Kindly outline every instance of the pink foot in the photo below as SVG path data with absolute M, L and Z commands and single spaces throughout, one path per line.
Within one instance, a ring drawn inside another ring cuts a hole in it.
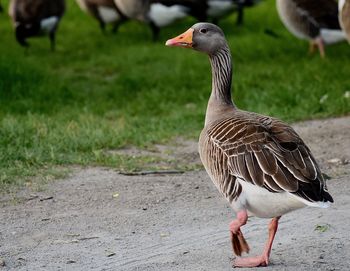
M 262 256 L 250 257 L 240 258 L 236 258 L 233 262 L 233 267 L 252 267 L 267 266 L 269 263 L 269 261 L 267 257 L 260 255 Z

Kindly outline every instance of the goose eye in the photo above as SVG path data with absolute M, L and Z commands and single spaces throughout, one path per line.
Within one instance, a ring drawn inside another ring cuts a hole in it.
M 199 32 L 204 34 L 207 33 L 207 29 L 203 28 L 199 30 Z

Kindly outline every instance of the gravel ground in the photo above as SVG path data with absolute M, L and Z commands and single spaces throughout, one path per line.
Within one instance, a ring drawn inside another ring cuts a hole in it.
M 34 192 L 29 189 L 18 191 L 15 199 L 2 195 L 0 199 L 0 270 L 160 270 L 189 270 L 193 271 L 206 270 L 231 270 L 230 259 L 232 255 L 229 239 L 228 224 L 234 217 L 234 213 L 216 190 L 204 171 L 195 171 L 174 175 L 123 176 L 110 169 L 98 168 L 77 169 L 69 178 L 49 183 L 43 192 Z M 350 217 L 350 177 L 350 117 L 333 119 L 309 121 L 293 125 L 309 146 L 319 162 L 323 171 L 332 178 L 328 181 L 329 189 L 335 200 L 335 204 L 329 209 L 305 208 L 282 217 L 271 256 L 271 265 L 263 270 L 350 270 L 350 237 L 349 233 Z M 256 254 L 260 252 L 267 237 L 267 219 L 250 218 L 243 231 L 252 250 L 250 254 Z M 187 154 L 193 152 L 192 157 L 196 156 L 195 143 L 190 144 L 186 143 L 181 150 Z

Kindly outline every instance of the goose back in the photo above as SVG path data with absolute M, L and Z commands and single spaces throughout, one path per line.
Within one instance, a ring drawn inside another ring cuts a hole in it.
M 337 18 L 338 10 L 337 1 L 333 0 L 319 0 L 315 1 L 311 0 L 290 0 L 293 1 L 301 13 L 304 12 L 306 13 L 305 16 L 309 17 L 309 20 L 315 20 L 318 25 L 322 28 L 333 29 L 339 29 L 339 24 Z
M 317 164 L 309 149 L 293 129 L 288 125 L 276 119 L 258 114 L 235 109 L 225 114 L 220 114 L 220 118 L 206 125 L 200 136 L 199 145 L 200 156 L 204 166 L 216 186 L 230 203 L 239 197 L 242 191 L 242 187 L 238 180 L 242 180 L 273 193 L 282 193 L 286 192 L 294 195 L 301 199 L 305 204 L 317 206 L 328 201 L 333 201 L 327 190 L 323 177 Z

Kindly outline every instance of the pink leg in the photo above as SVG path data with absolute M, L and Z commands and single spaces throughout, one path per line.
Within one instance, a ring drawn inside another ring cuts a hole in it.
M 273 242 L 276 233 L 278 228 L 278 220 L 281 218 L 279 217 L 272 219 L 269 225 L 269 235 L 267 243 L 265 245 L 263 252 L 260 256 L 243 258 L 238 258 L 234 261 L 233 266 L 236 267 L 250 267 L 267 266 L 269 263 L 269 259 Z
M 310 40 L 309 53 L 312 54 L 313 54 L 316 48 L 318 48 L 320 55 L 323 59 L 325 56 L 325 54 L 324 43 L 321 37 L 319 37 L 315 39 L 311 41 Z
M 319 50 L 320 55 L 323 59 L 325 56 L 325 54 L 324 43 L 322 39 L 323 38 L 318 37 L 315 41 L 316 44 Z
M 231 222 L 230 225 L 230 233 L 233 252 L 238 256 L 240 256 L 244 252 L 248 253 L 249 251 L 249 247 L 240 229 L 241 226 L 245 225 L 248 219 L 248 217 L 247 213 L 244 209 L 243 211 L 238 211 L 236 219 Z
M 310 41 L 309 46 L 309 54 L 313 54 L 314 53 L 316 48 L 317 48 L 317 46 L 315 42 L 316 41 Z

